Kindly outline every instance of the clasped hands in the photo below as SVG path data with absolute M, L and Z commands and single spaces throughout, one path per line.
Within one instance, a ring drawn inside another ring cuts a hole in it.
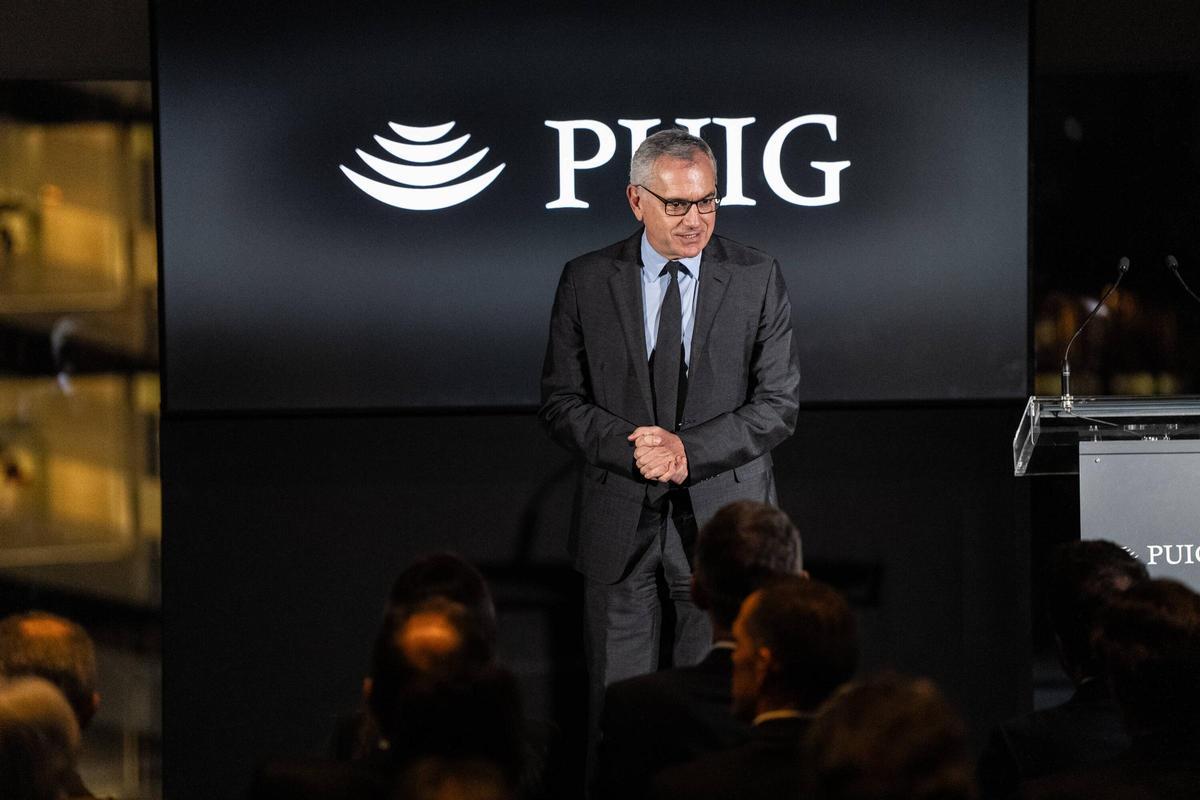
M 675 434 L 657 426 L 643 426 L 635 429 L 626 439 L 635 445 L 634 456 L 635 464 L 645 479 L 680 485 L 688 478 L 687 458 L 682 440 Z

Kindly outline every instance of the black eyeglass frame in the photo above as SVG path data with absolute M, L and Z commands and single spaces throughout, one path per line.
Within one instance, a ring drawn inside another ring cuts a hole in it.
M 698 200 L 692 201 L 679 198 L 664 198 L 640 183 L 635 185 L 639 188 L 644 189 L 664 204 L 665 213 L 669 216 L 686 216 L 694 204 L 699 214 L 711 214 L 716 212 L 720 204 L 720 198 L 716 196 L 702 198 Z M 686 204 L 682 212 L 676 213 L 671 212 L 672 204 Z M 698 204 L 712 202 L 713 206 L 709 211 L 702 211 Z

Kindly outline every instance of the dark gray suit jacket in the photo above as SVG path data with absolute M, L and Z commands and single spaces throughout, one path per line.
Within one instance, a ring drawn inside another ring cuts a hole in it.
M 628 239 L 566 263 L 557 289 L 542 379 L 542 404 L 539 417 L 554 439 L 584 461 L 570 546 L 576 568 L 593 580 L 607 584 L 619 580 L 635 545 L 635 533 L 649 483 L 641 478 L 633 462 L 633 445 L 625 439 L 638 426 L 654 424 L 650 376 L 646 357 L 641 279 L 640 230 Z M 770 451 L 794 431 L 798 408 L 799 364 L 791 324 L 791 307 L 778 261 L 759 251 L 715 235 L 703 251 L 686 398 L 679 434 L 688 458 L 690 496 L 698 527 L 724 505 L 740 498 L 774 503 L 775 491 Z
M 1129 748 L 1130 740 L 1124 729 L 1119 708 L 1103 678 L 1092 678 L 1081 685 L 1069 700 L 1062 705 L 1034 712 L 997 725 L 978 761 L 978 779 L 981 795 L 986 800 L 1000 800 L 1014 796 L 1021 782 L 1074 769 L 1099 764 L 1116 756 Z
M 809 716 L 797 718 L 784 718 L 765 721 L 752 728 L 748 742 L 727 750 L 709 754 L 691 763 L 672 766 L 660 772 L 654 779 L 648 796 L 654 800 L 776 800 L 805 797 L 806 771 L 801 744 L 812 720 Z
M 607 687 L 602 713 L 597 773 L 597 796 L 603 800 L 638 800 L 646 795 L 654 774 L 671 765 L 690 762 L 707 754 L 741 744 L 750 736 L 750 724 L 734 717 L 731 710 L 732 652 L 729 648 L 714 648 L 700 664 L 664 670 L 616 682 Z

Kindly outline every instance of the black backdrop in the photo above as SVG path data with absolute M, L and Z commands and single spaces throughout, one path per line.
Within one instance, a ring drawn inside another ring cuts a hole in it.
M 747 8 L 726 3 L 590 5 L 585 9 L 469 3 L 163 3 L 156 12 L 165 328 L 164 403 L 175 410 L 509 406 L 534 403 L 554 284 L 564 260 L 624 237 L 637 228 L 622 196 L 636 120 L 753 119 L 752 124 L 710 122 L 700 129 L 723 164 L 718 231 L 780 257 L 792 293 L 807 401 L 1020 397 L 1025 385 L 1028 13 L 1025 1 L 978 4 L 923 0 L 901 4 L 815 3 Z M 358 191 L 341 168 L 391 186 L 354 151 L 394 164 L 422 156 L 392 156 L 375 137 L 405 144 L 391 122 L 409 126 L 456 125 L 438 141 L 471 135 L 452 160 L 489 148 L 464 181 L 504 167 L 487 188 L 466 202 L 436 211 L 395 208 Z M 571 172 L 580 208 L 560 208 L 560 164 L 595 156 L 606 131 L 613 155 L 600 166 Z M 840 202 L 807 207 L 784 195 L 826 196 L 822 163 L 836 166 Z M 766 158 L 774 132 L 809 114 L 831 118 L 800 125 L 779 140 L 778 158 Z M 560 122 L 597 126 L 568 135 L 574 157 L 560 158 Z M 730 197 L 739 182 L 752 207 Z

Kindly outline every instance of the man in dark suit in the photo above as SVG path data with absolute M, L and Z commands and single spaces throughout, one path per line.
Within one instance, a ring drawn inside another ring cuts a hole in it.
M 1057 643 L 1061 665 L 1076 688 L 1071 698 L 1061 705 L 1033 712 L 998 725 L 979 759 L 978 773 L 981 791 L 985 798 L 1010 798 L 1020 782 L 1109 759 L 1129 747 L 1129 740 L 1096 650 L 1094 634 L 1100 612 L 1112 597 L 1149 578 L 1145 566 L 1117 544 L 1103 540 L 1067 542 L 1055 550 L 1047 571 L 1046 611 Z
M 801 796 L 805 781 L 801 755 L 804 736 L 818 706 L 854 674 L 858 657 L 855 618 L 841 594 L 827 585 L 798 576 L 789 576 L 775 580 L 746 599 L 733 626 L 734 641 L 732 689 L 734 714 L 754 722 L 748 742 L 663 771 L 653 781 L 652 798 L 767 800 Z
M 742 743 L 750 732 L 748 722 L 733 717 L 731 706 L 732 651 L 734 646 L 731 628 L 743 600 L 769 580 L 784 575 L 802 574 L 801 536 L 787 515 L 775 507 L 753 501 L 738 501 L 722 508 L 701 530 L 696 543 L 692 589 L 695 605 L 707 611 L 713 630 L 713 648 L 698 665 L 677 667 L 612 683 L 607 689 L 601 716 L 601 735 L 597 775 L 598 797 L 616 800 L 634 800 L 643 796 L 654 773 L 671 764 L 690 761 L 705 753 Z
M 682 131 L 669 130 L 649 136 L 634 152 L 626 195 L 632 212 L 644 227 L 628 239 L 570 261 L 564 269 L 556 293 L 543 372 L 541 419 L 554 439 L 580 458 L 582 472 L 570 545 L 576 568 L 585 575 L 585 621 L 594 736 L 605 685 L 617 680 L 653 671 L 659 666 L 660 638 L 664 655 L 675 664 L 695 664 L 706 654 L 712 637 L 705 615 L 691 603 L 689 558 L 696 532 L 719 508 L 739 498 L 775 502 L 770 450 L 792 433 L 797 415 L 799 372 L 788 297 L 779 264 L 767 254 L 713 235 L 717 207 L 716 162 L 707 143 Z

